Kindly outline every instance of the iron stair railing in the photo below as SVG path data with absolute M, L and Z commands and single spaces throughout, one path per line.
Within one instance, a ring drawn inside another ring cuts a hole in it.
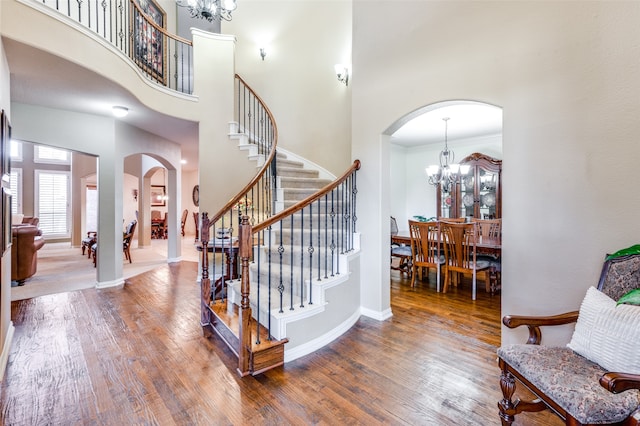
M 40 2 L 33 0 L 34 4 L 40 3 L 79 23 L 111 44 L 131 60 L 147 78 L 160 85 L 179 92 L 191 94 L 193 90 L 193 49 L 192 42 L 166 31 L 166 13 L 152 2 L 131 0 L 44 0 Z M 29 1 L 23 0 L 23 3 L 29 5 Z

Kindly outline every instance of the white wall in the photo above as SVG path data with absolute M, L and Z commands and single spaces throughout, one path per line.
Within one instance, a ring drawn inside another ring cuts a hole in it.
M 350 156 L 351 109 L 350 98 L 352 84 L 358 85 L 357 69 L 348 87 L 338 81 L 334 69 L 336 63 L 351 64 L 351 2 L 318 0 L 296 1 L 241 0 L 232 22 L 222 22 L 222 33 L 234 34 L 237 38 L 235 61 L 237 71 L 266 103 L 274 115 L 279 131 L 279 146 L 308 159 L 325 168 L 335 175 L 340 175 L 351 165 Z M 262 44 L 268 48 L 264 61 L 260 58 L 259 49 Z
M 11 311 L 10 307 L 11 299 L 11 259 L 10 250 L 5 255 L 0 256 L 0 379 L 3 377 L 8 358 L 14 327 L 11 321 Z M 7 61 L 3 44 L 0 39 L 0 108 L 5 110 L 11 119 L 10 96 L 10 72 Z M 0 8 L 0 21 L 2 17 L 2 8 Z
M 362 282 L 367 286 L 362 303 L 372 308 L 385 309 L 388 304 L 388 219 L 391 198 L 380 175 L 389 176 L 388 137 L 380 135 L 402 116 L 422 106 L 453 99 L 471 99 L 503 107 L 503 313 L 549 314 L 578 308 L 587 287 L 596 284 L 605 253 L 637 243 L 640 227 L 637 216 L 640 206 L 635 177 L 640 150 L 640 80 L 640 2 L 430 2 L 396 1 L 393 8 L 382 8 L 378 2 L 354 2 L 354 67 L 358 72 L 353 87 L 353 158 L 361 158 L 363 166 L 358 176 L 359 228 L 363 233 Z M 572 330 L 568 326 L 547 335 L 544 343 L 566 343 Z M 523 341 L 526 331 L 503 331 L 503 342 Z

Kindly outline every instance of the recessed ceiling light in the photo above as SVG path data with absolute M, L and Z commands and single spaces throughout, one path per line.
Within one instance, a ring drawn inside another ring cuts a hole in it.
M 128 113 L 129 111 L 127 107 L 121 106 L 113 106 L 112 108 L 112 112 L 114 116 L 120 118 L 125 117 Z
M 187 160 L 185 159 L 181 159 L 181 164 L 187 164 Z

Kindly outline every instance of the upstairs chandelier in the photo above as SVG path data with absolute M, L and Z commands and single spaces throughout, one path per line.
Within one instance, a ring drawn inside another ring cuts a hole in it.
M 441 185 L 444 192 L 449 192 L 452 184 L 455 184 L 460 175 L 464 175 L 469 172 L 470 166 L 468 165 L 462 165 L 455 163 L 455 155 L 453 151 L 448 148 L 448 123 L 449 117 L 444 117 L 443 120 L 445 123 L 445 145 L 444 150 L 439 153 L 439 165 L 431 165 L 426 168 L 429 184 L 436 186 Z
M 232 20 L 232 13 L 237 7 L 236 0 L 176 0 L 177 6 L 186 7 L 192 17 L 204 19 L 210 22 L 223 20 L 230 21 Z

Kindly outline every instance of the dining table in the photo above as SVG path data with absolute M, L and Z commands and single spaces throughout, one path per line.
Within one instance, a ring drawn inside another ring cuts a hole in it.
M 497 260 L 501 258 L 501 239 L 482 236 L 478 236 L 476 240 L 476 251 L 477 255 L 484 255 L 489 256 Z M 501 289 L 501 278 L 497 267 L 495 263 L 491 263 L 489 269 L 491 286 L 490 289 L 490 293 L 493 294 Z M 405 232 L 400 232 L 397 234 L 391 236 L 391 243 L 394 244 L 411 246 L 411 236 Z

